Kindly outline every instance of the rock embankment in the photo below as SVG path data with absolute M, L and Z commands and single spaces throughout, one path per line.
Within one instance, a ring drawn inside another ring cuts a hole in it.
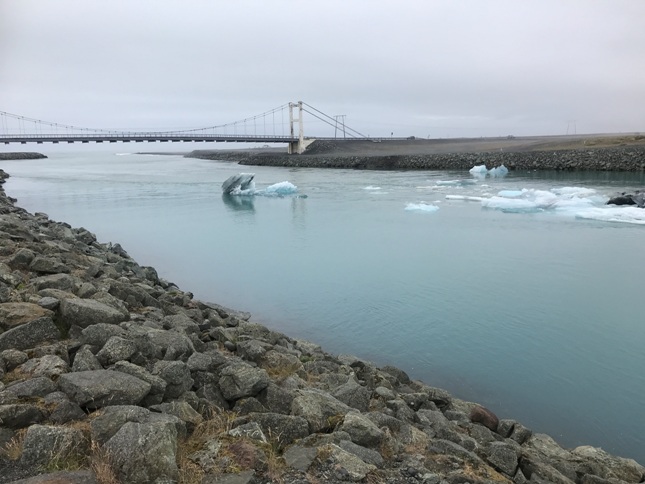
M 0 152 L 0 160 L 7 160 L 30 159 L 39 159 L 48 158 L 43 154 L 35 152 Z
M 379 483 L 551 483 L 610 484 L 644 482 L 645 469 L 633 460 L 614 457 L 597 448 L 585 446 L 570 450 L 562 448 L 547 435 L 536 434 L 515 420 L 501 420 L 480 405 L 459 400 L 443 390 L 409 378 L 404 371 L 351 357 L 331 355 L 312 343 L 288 337 L 250 320 L 251 315 L 193 299 L 191 294 L 160 278 L 153 268 L 140 266 L 117 244 L 101 244 L 90 231 L 52 221 L 43 213 L 29 214 L 0 192 L 0 482 L 45 483 L 40 473 L 48 474 L 48 482 L 91 483 L 259 483 L 356 482 Z
M 315 141 L 306 152 L 300 155 L 290 155 L 283 153 L 251 151 L 228 151 L 224 152 L 210 151 L 194 151 L 186 156 L 195 158 L 237 161 L 242 165 L 320 168 L 335 168 L 387 170 L 465 170 L 484 163 L 489 169 L 503 165 L 510 170 L 604 171 L 645 171 L 645 145 L 598 148 L 543 150 L 520 151 L 512 149 L 502 149 L 495 151 L 465 151 L 397 154 L 384 149 L 382 154 L 375 148 L 362 154 L 354 151 L 338 152 L 335 148 L 325 149 L 325 141 Z

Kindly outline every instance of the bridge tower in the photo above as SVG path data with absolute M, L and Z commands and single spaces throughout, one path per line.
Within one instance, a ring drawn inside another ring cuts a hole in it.
M 301 100 L 296 103 L 289 102 L 290 133 L 291 137 L 295 138 L 294 127 L 294 123 L 298 122 L 298 141 L 290 142 L 288 146 L 288 154 L 299 154 L 303 153 L 308 145 L 312 143 L 315 139 L 304 140 L 303 102 Z M 297 118 L 294 117 L 294 108 L 297 108 Z

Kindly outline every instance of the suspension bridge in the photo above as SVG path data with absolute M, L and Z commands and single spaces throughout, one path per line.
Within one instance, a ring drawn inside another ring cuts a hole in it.
M 85 128 L 35 119 L 0 111 L 0 142 L 5 144 L 16 143 L 24 144 L 31 143 L 94 143 L 193 142 L 242 142 L 287 143 L 289 153 L 302 153 L 309 144 L 318 139 L 328 140 L 341 138 L 372 139 L 351 128 L 345 124 L 345 115 L 331 116 L 302 101 L 288 103 L 257 115 L 229 123 L 201 128 L 167 131 L 129 131 Z M 304 117 L 305 113 L 334 129 L 334 136 L 304 136 Z

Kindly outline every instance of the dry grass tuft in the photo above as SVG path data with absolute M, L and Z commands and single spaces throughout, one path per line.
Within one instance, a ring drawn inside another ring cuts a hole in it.
M 17 431 L 15 435 L 4 447 L 0 448 L 0 452 L 3 456 L 12 461 L 16 461 L 20 458 L 22 454 L 23 444 L 26 436 L 27 428 L 24 428 Z
M 122 484 L 120 480 L 117 477 L 112 465 L 110 456 L 107 451 L 99 446 L 97 442 L 92 442 L 91 447 L 91 452 L 89 462 L 90 469 L 94 472 L 96 478 L 99 484 Z

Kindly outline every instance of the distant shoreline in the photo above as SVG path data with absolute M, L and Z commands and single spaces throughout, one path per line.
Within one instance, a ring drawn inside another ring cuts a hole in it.
M 0 160 L 7 160 L 30 159 L 43 159 L 48 157 L 43 154 L 35 152 L 6 152 L 4 153 L 0 152 Z
M 237 161 L 240 165 L 388 170 L 427 170 L 468 169 L 475 165 L 485 164 L 489 168 L 504 165 L 510 170 L 613 171 L 645 171 L 645 135 L 588 136 L 458 139 L 434 140 L 385 140 L 378 142 L 359 140 L 326 140 L 313 142 L 304 153 L 299 155 L 289 155 L 283 150 L 276 149 L 234 150 L 196 150 L 184 155 L 190 158 Z

